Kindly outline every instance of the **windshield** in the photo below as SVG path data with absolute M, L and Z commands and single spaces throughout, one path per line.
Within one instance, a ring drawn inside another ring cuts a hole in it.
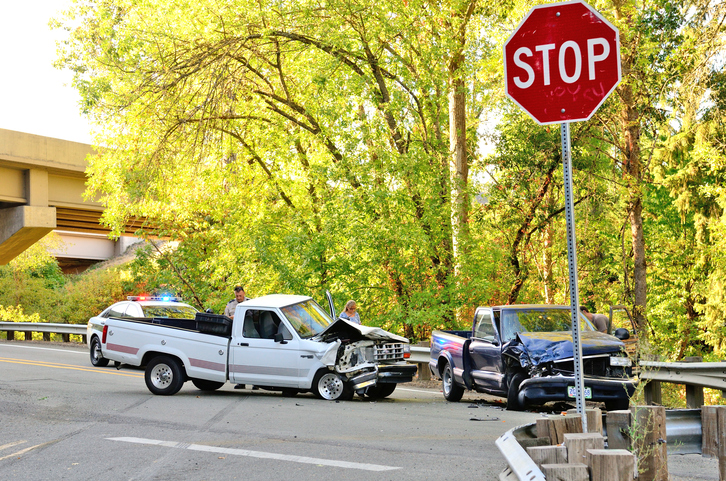
M 285 307 L 281 309 L 293 327 L 301 338 L 310 338 L 322 332 L 332 321 L 326 312 L 313 300 L 309 300 L 304 302 Z
M 512 340 L 516 332 L 548 332 L 571 331 L 572 327 L 571 320 L 571 311 L 568 309 L 503 309 L 501 315 L 502 337 L 504 342 Z M 579 313 L 580 325 L 581 331 L 591 331 L 595 330 L 591 323 Z
M 162 306 L 142 306 L 144 317 L 153 318 L 162 318 L 185 319 L 194 319 L 197 311 L 196 309 L 190 306 L 178 305 L 164 305 Z

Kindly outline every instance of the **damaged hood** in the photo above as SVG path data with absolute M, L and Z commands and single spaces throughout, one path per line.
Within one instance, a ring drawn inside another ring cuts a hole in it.
M 570 332 L 520 332 L 514 339 L 504 346 L 502 353 L 506 355 L 511 355 L 518 358 L 523 367 L 535 366 L 541 363 L 564 360 L 573 358 L 573 347 L 572 336 Z M 619 353 L 624 347 L 623 342 L 611 335 L 595 331 L 581 332 L 582 357 L 604 354 Z
M 344 319 L 340 318 L 331 324 L 324 330 L 313 338 L 313 340 L 319 340 L 325 342 L 329 342 L 336 339 L 345 338 L 355 341 L 366 339 L 377 341 L 385 341 L 409 343 L 407 338 L 393 334 L 380 328 L 359 325 Z

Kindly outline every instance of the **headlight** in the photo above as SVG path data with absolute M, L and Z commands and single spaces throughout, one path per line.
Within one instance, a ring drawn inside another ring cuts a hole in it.
M 629 357 L 619 356 L 611 356 L 610 359 L 610 365 L 613 366 L 629 367 L 633 364 L 632 363 L 631 359 Z

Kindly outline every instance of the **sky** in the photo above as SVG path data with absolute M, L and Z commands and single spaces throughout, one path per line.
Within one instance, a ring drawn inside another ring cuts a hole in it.
M 56 57 L 56 40 L 62 37 L 60 31 L 51 31 L 47 21 L 71 4 L 71 0 L 0 0 L 0 128 L 84 143 L 91 143 L 90 126 L 79 110 L 79 95 L 71 86 L 72 77 L 70 73 L 52 67 Z

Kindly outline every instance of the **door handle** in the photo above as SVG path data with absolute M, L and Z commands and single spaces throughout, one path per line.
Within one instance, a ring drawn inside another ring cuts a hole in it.
M 239 343 L 239 346 L 248 347 L 249 345 L 249 343 Z

